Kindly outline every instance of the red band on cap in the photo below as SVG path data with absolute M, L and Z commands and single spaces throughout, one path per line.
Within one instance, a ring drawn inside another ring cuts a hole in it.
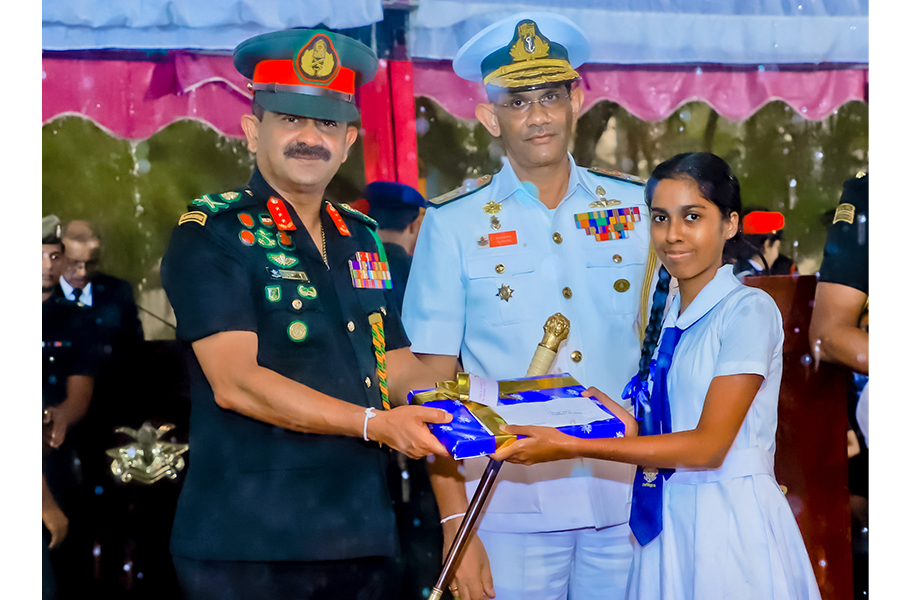
M 755 211 L 746 215 L 743 220 L 743 229 L 744 233 L 749 235 L 760 234 L 768 234 L 780 230 L 784 227 L 785 221 L 784 216 L 778 212 L 769 212 Z
M 303 81 L 298 77 L 294 67 L 294 61 L 289 59 L 261 60 L 254 68 L 253 83 L 269 84 L 274 83 L 288 85 L 308 86 L 314 88 L 323 88 L 351 95 L 355 94 L 355 72 L 351 69 L 341 66 L 337 75 L 328 85 L 317 84 Z

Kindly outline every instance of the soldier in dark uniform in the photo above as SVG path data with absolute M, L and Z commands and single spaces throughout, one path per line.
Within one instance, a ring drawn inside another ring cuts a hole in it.
M 397 550 L 396 526 L 386 483 L 389 446 L 417 459 L 428 454 L 448 455 L 425 425 L 449 421 L 447 413 L 418 406 L 403 406 L 408 390 L 432 387 L 438 378 L 413 357 L 391 294 L 390 268 L 373 221 L 348 207 L 323 201 L 323 193 L 357 137 L 354 86 L 370 81 L 378 65 L 374 53 L 362 44 L 333 32 L 296 29 L 253 37 L 235 49 L 235 66 L 251 80 L 255 92 L 253 114 L 241 118 L 249 149 L 257 155 L 257 169 L 245 188 L 196 198 L 175 229 L 161 269 L 162 282 L 175 311 L 179 338 L 192 344 L 191 379 L 190 462 L 176 512 L 170 548 L 185 598 L 393 598 L 387 587 L 387 569 Z
M 44 219 L 42 242 L 42 387 L 43 421 L 42 504 L 45 597 L 56 597 L 57 589 L 61 598 L 75 597 L 86 592 L 85 584 L 90 573 L 90 546 L 84 533 L 85 525 L 81 509 L 82 491 L 79 482 L 78 460 L 68 433 L 87 414 L 93 389 L 94 358 L 89 345 L 82 335 L 84 327 L 76 307 L 54 292 L 63 264 L 63 247 L 58 235 L 58 219 L 52 216 Z
M 868 174 L 861 173 L 844 183 L 842 196 L 829 229 L 822 264 L 820 268 L 809 332 L 809 344 L 816 359 L 842 365 L 848 369 L 848 447 L 856 448 L 857 453 L 849 458 L 849 490 L 850 494 L 854 589 L 856 598 L 865 597 L 868 586 L 867 504 L 869 471 L 868 456 L 868 373 L 869 355 L 868 332 L 869 237 L 868 224 Z

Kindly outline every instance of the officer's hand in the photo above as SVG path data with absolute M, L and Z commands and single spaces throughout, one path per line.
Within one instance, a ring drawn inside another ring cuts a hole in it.
M 43 523 L 47 528 L 51 535 L 51 540 L 49 544 L 49 548 L 53 549 L 58 547 L 67 536 L 68 528 L 68 519 L 64 513 L 55 505 L 52 507 L 42 510 L 42 519 Z
M 451 584 L 449 588 L 454 597 L 463 600 L 483 600 L 495 597 L 489 559 L 481 541 L 477 535 L 473 533 L 464 552 Z M 443 555 L 445 560 L 462 519 L 456 519 L 444 524 L 444 548 Z
M 65 411 L 59 409 L 59 407 L 51 407 L 44 410 L 43 419 L 45 442 L 51 447 L 55 449 L 59 448 L 64 442 L 69 423 Z
M 453 417 L 448 413 L 435 408 L 419 406 L 402 406 L 386 411 L 380 411 L 369 421 L 367 430 L 369 439 L 381 442 L 413 459 L 421 458 L 430 454 L 448 457 L 449 454 L 442 444 L 432 435 L 426 423 L 449 423 Z

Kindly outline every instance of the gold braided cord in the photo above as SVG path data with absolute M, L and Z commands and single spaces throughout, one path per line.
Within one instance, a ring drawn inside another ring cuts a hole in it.
M 484 80 L 485 85 L 491 84 L 500 87 L 521 87 L 546 83 L 575 80 L 579 78 L 578 73 L 573 69 L 568 61 L 563 59 L 537 59 L 504 65 L 488 75 Z
M 657 255 L 651 243 L 649 250 L 640 298 L 640 319 L 639 336 L 640 344 L 643 344 L 646 329 L 649 319 L 649 305 L 652 304 L 652 298 L 653 294 L 651 290 L 652 283 L 657 261 Z

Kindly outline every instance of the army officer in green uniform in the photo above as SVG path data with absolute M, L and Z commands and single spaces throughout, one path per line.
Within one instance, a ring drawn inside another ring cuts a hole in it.
M 249 149 L 257 155 L 257 169 L 245 188 L 196 198 L 180 219 L 162 263 L 162 282 L 177 316 L 178 337 L 192 344 L 191 381 L 190 461 L 173 526 L 171 549 L 184 598 L 387 598 L 387 558 L 397 552 L 396 529 L 385 478 L 389 446 L 414 458 L 447 453 L 430 433 L 425 423 L 450 421 L 446 412 L 415 406 L 400 406 L 409 390 L 433 386 L 437 378 L 412 355 L 391 293 L 392 280 L 375 222 L 345 206 L 323 201 L 323 193 L 356 139 L 354 89 L 373 78 L 377 65 L 375 54 L 364 45 L 333 32 L 297 29 L 262 35 L 243 42 L 234 52 L 235 68 L 251 80 L 254 93 L 253 114 L 241 118 Z

